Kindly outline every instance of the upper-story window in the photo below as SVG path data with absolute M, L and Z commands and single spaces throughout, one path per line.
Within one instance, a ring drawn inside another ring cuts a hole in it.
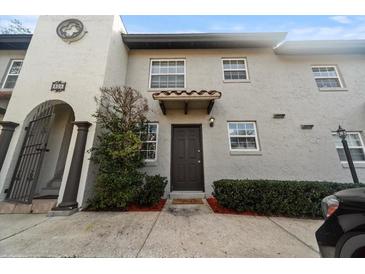
M 185 88 L 185 77 L 186 72 L 185 65 L 185 59 L 166 59 L 164 60 L 151 60 L 150 71 L 150 83 L 149 88 Z
M 13 89 L 18 78 L 23 62 L 23 60 L 12 60 L 6 75 L 2 86 L 3 89 Z
M 228 122 L 228 130 L 230 149 L 232 151 L 258 151 L 259 149 L 257 133 L 256 127 L 256 123 L 254 122 L 236 121 L 238 122 Z
M 247 63 L 245 58 L 224 58 L 222 59 L 223 71 L 223 79 L 226 81 L 243 81 L 248 80 L 248 78 Z
M 364 162 L 365 160 L 365 149 L 364 144 L 362 140 L 360 132 L 347 132 L 347 138 L 346 138 L 350 152 L 353 161 L 356 162 Z M 343 146 L 340 138 L 337 133 L 338 132 L 333 132 L 332 135 L 334 139 L 337 151 L 341 162 L 347 162 L 347 160 Z
M 323 89 L 330 89 L 343 88 L 343 85 L 341 80 L 336 66 L 312 66 L 312 71 L 318 88 Z

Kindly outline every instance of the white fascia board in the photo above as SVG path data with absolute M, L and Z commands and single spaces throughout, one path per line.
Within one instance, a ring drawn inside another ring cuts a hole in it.
M 365 53 L 365 40 L 309 40 L 307 41 L 286 41 L 278 45 L 273 49 L 276 54 L 283 55 L 300 55 L 323 54 L 361 54 Z

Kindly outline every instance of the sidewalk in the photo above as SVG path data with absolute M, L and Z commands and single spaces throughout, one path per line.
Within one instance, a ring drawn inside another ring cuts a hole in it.
M 162 212 L 80 212 L 68 217 L 47 217 L 43 215 L 31 214 L 0 214 L 0 257 L 319 257 L 317 245 L 314 236 L 314 232 L 321 224 L 322 220 L 301 219 L 214 214 L 207 205 L 172 205 L 169 200 Z

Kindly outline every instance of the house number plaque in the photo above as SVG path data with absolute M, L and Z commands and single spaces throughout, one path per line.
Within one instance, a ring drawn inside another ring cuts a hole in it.
M 51 89 L 51 91 L 60 92 L 65 91 L 66 83 L 67 82 L 58 81 L 54 81 L 56 82 L 52 82 Z

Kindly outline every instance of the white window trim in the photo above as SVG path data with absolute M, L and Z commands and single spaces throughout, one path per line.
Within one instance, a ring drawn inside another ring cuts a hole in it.
M 223 82 L 244 82 L 250 82 L 250 79 L 248 69 L 247 58 L 245 57 L 222 57 L 221 60 L 222 72 Z M 242 70 L 246 72 L 246 79 L 236 79 L 226 80 L 224 74 L 225 70 L 223 61 L 225 61 L 226 60 L 243 60 L 245 63 L 245 69 L 231 69 L 226 71 L 242 71 Z
M 6 76 L 2 84 L 1 88 L 4 89 L 11 90 L 14 88 L 4 88 L 5 85 L 7 81 L 9 76 L 18 76 L 19 78 L 20 73 L 19 71 L 19 74 L 10 74 L 10 71 L 14 63 L 14 62 L 18 62 L 21 61 L 23 66 L 23 61 L 25 60 L 21 59 L 12 59 L 10 64 L 6 73 Z
M 150 59 L 149 79 L 149 81 L 148 86 L 149 90 L 182 90 L 186 89 L 186 59 L 181 59 L 183 58 L 177 59 L 173 59 L 166 58 L 162 59 Z M 151 81 L 152 75 L 184 75 L 184 87 L 180 88 L 152 88 L 151 85 Z M 183 61 L 184 63 L 184 73 L 174 73 L 156 74 L 152 74 L 152 62 L 154 62 L 155 61 Z
M 230 152 L 238 151 L 245 152 L 256 152 L 260 151 L 260 147 L 259 143 L 257 130 L 256 121 L 227 121 L 227 128 L 229 144 L 229 148 Z M 254 125 L 255 135 L 230 135 L 229 128 L 229 124 L 232 123 L 251 123 Z M 256 149 L 232 149 L 231 144 L 231 137 L 255 137 L 256 147 Z
M 149 122 L 146 124 L 151 125 L 156 125 L 156 142 L 152 141 L 141 141 L 144 143 L 156 143 L 156 145 L 155 158 L 153 159 L 144 159 L 144 162 L 155 162 L 157 161 L 158 153 L 158 147 L 159 131 L 159 123 L 157 122 Z
M 318 89 L 323 90 L 333 90 L 344 89 L 343 81 L 342 80 L 338 70 L 337 65 L 313 65 L 312 64 L 311 69 L 316 68 L 327 68 L 329 67 L 334 68 L 337 76 L 329 76 L 327 77 L 315 76 L 312 69 L 312 74 L 314 78 L 314 80 L 319 79 L 338 79 L 339 83 L 340 83 L 340 87 L 326 88 L 327 87 L 322 88 L 318 87 L 316 80 L 315 83 Z
M 358 131 L 348 131 L 347 134 L 357 134 L 359 137 L 360 143 L 361 141 L 361 146 L 349 146 L 349 148 L 361 148 L 363 150 L 364 156 L 365 154 L 365 148 L 364 143 L 362 139 L 361 133 Z M 336 145 L 336 152 L 338 155 L 337 148 L 344 149 L 342 145 L 340 146 Z M 353 161 L 353 163 L 365 163 L 365 161 Z M 337 136 L 337 132 L 332 132 L 333 137 L 334 136 Z M 340 159 L 340 162 L 343 164 L 348 162 L 346 161 L 341 161 Z

